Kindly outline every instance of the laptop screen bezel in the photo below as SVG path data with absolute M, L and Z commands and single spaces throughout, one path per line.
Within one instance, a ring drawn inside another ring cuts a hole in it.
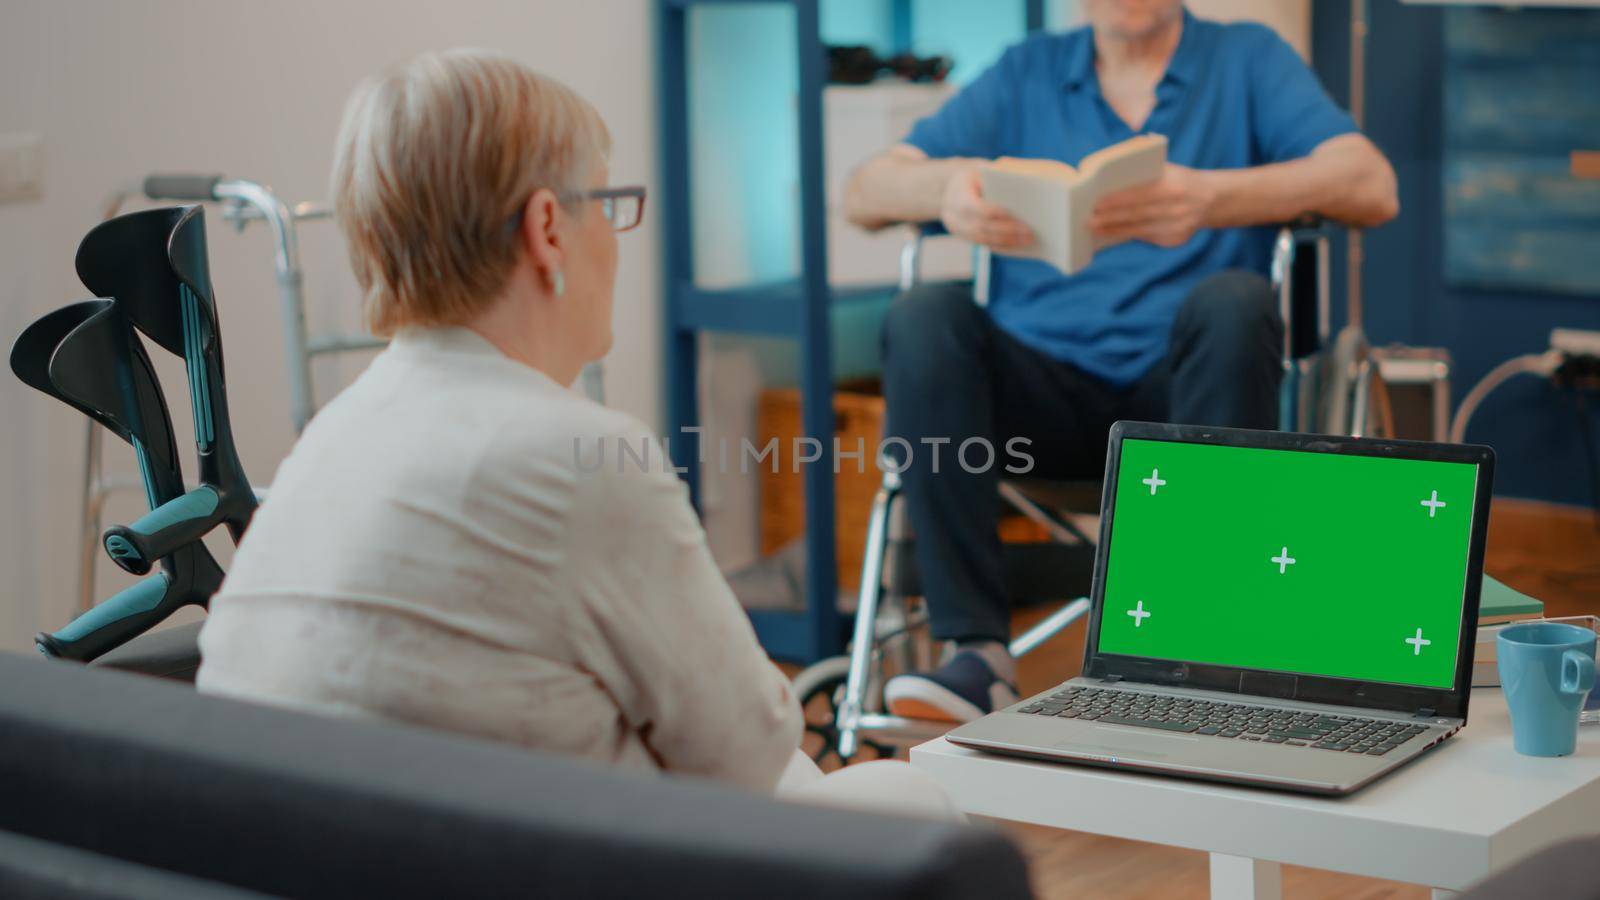
M 1229 692 L 1243 695 L 1413 713 L 1429 710 L 1433 716 L 1465 719 L 1468 707 L 1495 454 L 1489 447 L 1152 423 L 1118 421 L 1110 430 L 1083 674 L 1088 677 Z M 1226 446 L 1474 464 L 1477 470 L 1455 680 L 1449 689 L 1106 653 L 1099 651 L 1099 633 L 1104 605 L 1122 444 L 1125 439 L 1209 444 Z

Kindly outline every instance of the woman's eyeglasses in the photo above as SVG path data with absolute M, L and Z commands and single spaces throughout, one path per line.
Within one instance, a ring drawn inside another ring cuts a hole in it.
M 622 187 L 593 189 L 575 194 L 576 198 L 586 200 L 597 200 L 601 203 L 603 216 L 612 224 L 615 231 L 620 232 L 631 230 L 640 224 L 646 196 L 646 188 L 642 186 L 626 186 Z
M 617 232 L 628 231 L 638 226 L 642 220 L 642 214 L 647 191 L 644 186 L 624 186 L 565 193 L 560 195 L 561 202 L 597 200 L 601 203 L 602 214 Z M 521 228 L 526 203 L 507 222 L 507 234 L 513 234 Z

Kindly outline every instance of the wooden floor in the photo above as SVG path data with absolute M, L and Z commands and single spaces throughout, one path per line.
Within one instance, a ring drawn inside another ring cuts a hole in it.
M 1016 837 L 1029 858 L 1035 891 L 1041 900 L 1073 898 L 1203 898 L 1208 896 L 1208 865 L 1205 853 L 1016 823 L 994 823 Z M 1545 601 L 1548 616 L 1600 613 L 1600 532 L 1590 511 L 1525 501 L 1496 500 L 1492 512 L 1486 571 L 1515 588 Z M 1355 898 L 1363 900 L 1426 898 L 1429 891 L 1420 887 L 1296 867 L 1284 867 L 1284 893 L 1287 898 Z M 1046 689 L 1080 670 L 1085 629 L 1081 622 L 1019 662 L 1019 687 L 1024 695 Z M 1013 620 L 1018 633 L 1049 612 L 1050 608 L 1020 611 Z

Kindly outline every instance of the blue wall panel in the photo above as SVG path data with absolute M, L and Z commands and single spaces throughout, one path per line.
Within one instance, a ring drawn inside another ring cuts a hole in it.
M 971 2 L 967 0 L 911 0 L 912 50 L 920 56 L 943 55 L 951 57 L 955 64 L 949 77 L 957 84 L 967 84 L 999 58 L 1006 48 L 1022 39 L 1026 34 L 1026 5 L 1021 2 Z
M 895 6 L 907 0 L 822 0 L 820 11 L 821 36 L 824 43 L 832 45 L 868 45 L 881 56 L 894 53 Z
M 798 271 L 798 124 L 795 107 L 798 88 L 794 8 L 786 4 L 697 5 L 688 11 L 690 149 L 696 283 L 722 287 L 794 277 Z

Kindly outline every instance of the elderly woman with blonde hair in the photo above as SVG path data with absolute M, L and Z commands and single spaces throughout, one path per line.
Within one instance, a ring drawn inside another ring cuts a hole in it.
M 372 330 L 393 340 L 356 381 L 319 413 L 282 466 L 238 553 L 201 636 L 200 690 L 316 712 L 410 722 L 633 768 L 702 776 L 761 791 L 948 816 L 948 800 L 927 778 L 899 763 L 871 763 L 825 777 L 797 750 L 803 719 L 786 678 L 766 657 L 714 563 L 681 482 L 661 466 L 584 465 L 577 446 L 651 441 L 646 425 L 569 390 L 583 366 L 609 350 L 619 233 L 640 223 L 645 189 L 607 186 L 610 136 L 598 113 L 572 90 L 507 58 L 472 50 L 428 54 L 358 89 L 347 110 L 333 175 L 336 208 Z

